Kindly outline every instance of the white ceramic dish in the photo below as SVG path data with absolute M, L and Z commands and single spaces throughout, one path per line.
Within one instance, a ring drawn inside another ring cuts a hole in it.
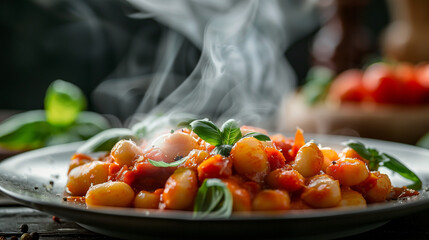
M 277 237 L 292 239 L 326 239 L 351 235 L 370 230 L 382 225 L 391 219 L 410 214 L 429 208 L 429 194 L 423 190 L 418 197 L 409 200 L 370 205 L 365 209 L 292 211 L 281 214 L 259 214 L 255 213 L 240 215 L 234 215 L 229 219 L 193 219 L 191 213 L 178 211 L 151 211 L 131 209 L 90 209 L 63 201 L 63 191 L 67 179 L 66 175 L 70 157 L 81 143 L 75 143 L 41 149 L 21 154 L 0 162 L 0 191 L 19 202 L 33 208 L 75 221 L 89 230 L 111 236 L 129 239 L 134 238 L 157 239 L 180 238 L 201 238 L 212 239 L 240 237 L 253 238 L 264 238 Z M 429 184 L 429 150 L 407 145 L 389 142 L 366 139 L 355 139 L 397 157 L 417 174 L 422 179 L 424 187 Z M 339 143 L 351 138 L 346 137 L 319 135 L 305 135 L 307 140 L 313 139 L 324 146 L 330 146 L 338 149 L 343 147 Z M 401 186 L 407 183 L 397 176 L 391 176 L 394 185 Z M 50 180 L 54 183 L 51 188 Z

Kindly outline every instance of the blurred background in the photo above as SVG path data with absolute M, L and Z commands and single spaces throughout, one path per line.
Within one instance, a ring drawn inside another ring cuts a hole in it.
M 109 79 L 120 77 L 120 73 L 111 76 L 121 64 L 125 64 L 124 59 L 130 51 L 138 52 L 140 62 L 134 75 L 141 75 L 153 73 L 157 48 L 159 42 L 167 27 L 150 17 L 145 19 L 133 18 L 131 14 L 139 11 L 126 1 L 66 1 L 62 0 L 50 1 L 25 0 L 21 1 L 7 1 L 0 2 L 0 25 L 3 37 L 1 39 L 1 73 L 3 85 L 0 89 L 0 108 L 5 109 L 26 110 L 30 109 L 43 108 L 43 101 L 45 90 L 52 81 L 59 78 L 76 84 L 82 89 L 89 99 L 96 87 L 102 82 Z M 311 26 L 288 47 L 284 53 L 293 68 L 298 80 L 301 85 L 312 63 L 310 54 L 312 42 L 317 31 L 321 26 L 323 18 L 320 14 L 320 9 L 315 9 L 311 12 L 318 16 L 311 16 Z M 375 56 L 379 53 L 379 38 L 382 30 L 386 28 L 389 21 L 389 15 L 385 1 L 369 1 L 362 11 L 362 24 L 368 29 Z M 188 76 L 195 66 L 200 56 L 200 50 L 187 39 L 181 57 L 176 70 L 178 75 Z M 95 108 L 91 99 L 89 108 Z
M 428 59 L 427 35 L 429 4 L 426 0 L 392 1 L 367 0 L 281 1 L 188 1 L 48 0 L 31 0 L 15 1 L 8 0 L 0 2 L 0 29 L 3 34 L 0 40 L 0 72 L 1 76 L 0 103 L 3 118 L 11 113 L 44 108 L 45 91 L 55 79 L 62 79 L 79 87 L 87 98 L 87 110 L 114 116 L 123 124 L 130 124 L 139 113 L 140 118 L 158 112 L 184 111 L 196 109 L 196 114 L 220 119 L 234 117 L 251 124 L 258 124 L 269 119 L 271 129 L 291 131 L 298 125 L 308 132 L 339 134 L 377 138 L 415 144 L 428 130 L 428 114 L 426 97 L 412 103 L 393 100 L 379 100 L 371 93 L 357 99 L 344 93 L 349 87 L 340 87 L 329 97 L 330 87 L 339 74 L 352 68 L 360 70 L 359 79 L 375 61 L 390 64 L 388 69 L 374 70 L 377 79 L 383 79 L 404 62 L 408 62 L 412 72 Z M 186 107 L 193 100 L 205 107 L 194 106 Z M 242 102 L 258 103 L 251 109 Z M 200 96 L 191 95 L 192 89 L 198 89 Z M 391 119 L 398 119 L 396 124 L 385 124 Z M 406 115 L 415 116 L 411 121 Z M 416 129 L 407 129 L 412 124 Z M 343 83 L 348 86 L 355 83 Z

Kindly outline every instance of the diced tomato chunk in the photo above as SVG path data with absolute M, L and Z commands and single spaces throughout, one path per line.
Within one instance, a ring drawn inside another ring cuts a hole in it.
M 118 173 L 121 169 L 122 167 L 120 166 L 116 163 L 111 163 L 109 166 L 109 179 L 113 177 L 116 177 Z
M 291 159 L 295 159 L 295 158 L 299 150 L 305 143 L 304 137 L 302 129 L 298 128 L 297 129 L 295 135 L 295 139 L 292 148 L 288 151 L 290 156 L 293 158 Z
M 207 178 L 227 178 L 231 176 L 232 174 L 232 163 L 229 159 L 225 158 L 220 155 L 215 155 L 211 157 L 210 157 L 202 162 L 198 167 L 198 177 L 200 181 L 202 181 Z
M 286 162 L 290 162 L 294 160 L 294 158 L 289 154 L 289 150 L 293 148 L 292 147 L 294 142 L 294 140 L 290 138 L 286 138 L 286 137 L 280 134 L 275 134 L 277 135 L 270 136 L 274 145 L 277 149 L 280 149 L 282 153 L 285 158 Z
M 297 191 L 303 187 L 305 182 L 305 178 L 298 172 L 294 170 L 278 169 L 276 169 L 268 174 L 266 181 L 269 186 L 273 188 L 283 189 L 288 191 L 289 192 Z
M 135 173 L 134 173 L 130 170 L 129 170 L 127 166 L 123 166 L 119 172 L 118 173 L 116 179 L 116 181 L 121 181 L 127 183 L 129 185 L 131 185 L 133 182 L 135 178 Z
M 283 154 L 278 150 L 274 148 L 268 147 L 264 149 L 267 155 L 268 161 L 270 165 L 270 169 L 273 170 L 284 167 L 286 163 L 286 160 Z

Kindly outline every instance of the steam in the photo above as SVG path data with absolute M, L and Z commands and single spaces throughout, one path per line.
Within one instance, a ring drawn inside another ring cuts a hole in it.
M 295 78 L 284 56 L 288 41 L 283 9 L 277 1 L 173 1 L 128 0 L 134 5 L 151 14 L 159 21 L 179 31 L 202 49 L 202 54 L 199 62 L 190 76 L 175 90 L 160 103 L 156 101 L 164 88 L 168 87 L 168 80 L 172 65 L 183 41 L 182 36 L 176 33 L 170 33 L 162 44 L 164 51 L 162 55 L 156 76 L 138 108 L 136 113 L 144 113 L 144 117 L 161 115 L 175 118 L 185 113 L 200 117 L 207 117 L 215 121 L 221 122 L 233 117 L 243 124 L 250 124 L 269 128 L 273 126 L 282 97 L 291 93 L 295 85 Z

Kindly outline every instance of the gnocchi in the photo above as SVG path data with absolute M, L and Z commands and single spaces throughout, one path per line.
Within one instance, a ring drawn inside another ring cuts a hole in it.
M 115 144 L 109 153 L 97 159 L 83 154 L 75 154 L 71 159 L 66 190 L 71 196 L 85 196 L 85 201 L 88 207 L 102 206 L 191 211 L 197 207 L 208 206 L 213 210 L 219 209 L 235 212 L 268 211 L 283 211 L 320 208 L 366 207 L 368 203 L 382 202 L 403 195 L 408 197 L 419 193 L 406 188 L 393 188 L 389 177 L 385 174 L 370 169 L 370 160 L 364 158 L 351 148 L 347 147 L 340 151 L 324 146 L 319 145 L 313 141 L 305 142 L 302 130 L 298 128 L 294 139 L 280 134 L 269 136 L 265 130 L 248 126 L 234 129 L 234 124 L 215 130 L 212 124 L 209 133 L 217 135 L 207 137 L 198 128 L 180 129 L 160 136 L 151 142 L 145 139 L 145 144 L 137 143 L 130 140 L 121 140 Z M 210 180 L 217 180 L 207 187 L 205 183 Z M 231 204 L 224 207 L 216 205 Z M 203 201 L 216 201 L 212 203 Z

